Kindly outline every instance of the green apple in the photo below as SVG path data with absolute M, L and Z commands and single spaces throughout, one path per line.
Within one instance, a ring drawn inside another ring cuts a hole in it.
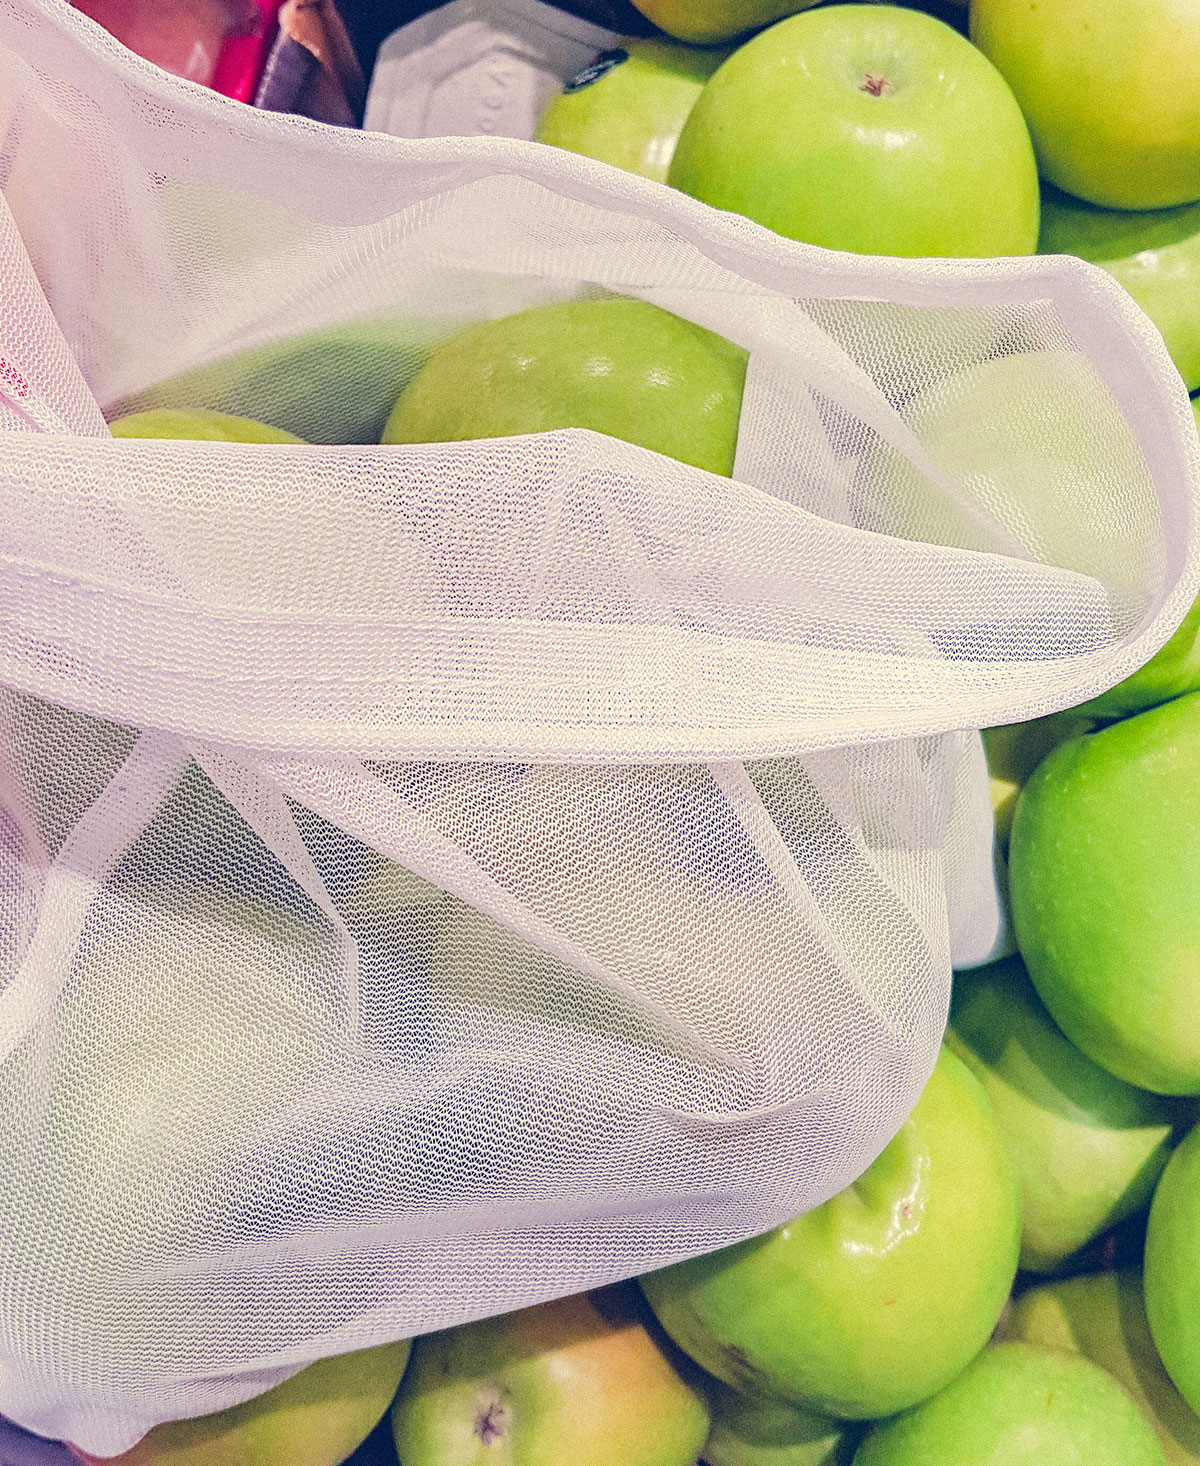
M 62 1190 L 86 1195 L 94 1225 L 107 1236 L 183 1255 L 188 1246 L 205 1247 L 212 1213 L 238 1205 L 237 1161 L 251 1155 L 265 1175 L 291 1158 L 298 1113 L 319 1085 L 343 1081 L 347 1066 L 332 1017 L 319 1022 L 296 989 L 298 970 L 325 980 L 332 958 L 322 951 L 322 929 L 269 897 L 223 891 L 201 877 L 180 877 L 176 893 L 169 890 L 171 867 L 162 859 L 155 885 L 137 890 L 138 867 L 126 865 L 105 897 L 104 936 L 91 939 L 82 968 L 93 988 L 63 1006 L 56 1040 L 68 1054 L 50 1094 L 46 1131 Z M 90 1279 L 105 1242 L 61 1260 Z M 106 1317 L 105 1326 L 155 1329 L 154 1312 L 137 1316 L 128 1318 Z M 207 1205 L 197 1209 L 193 1191 L 205 1177 Z M 246 1020 L 246 992 L 253 983 L 255 1022 Z M 152 1288 L 134 1293 L 150 1309 Z
M 970 37 L 1006 78 L 1028 120 L 1043 175 L 1065 192 L 1109 208 L 1133 210 L 1166 208 L 1200 199 L 1200 28 L 1194 0 L 971 0 Z
M 333 830 L 327 845 L 328 863 L 322 871 L 326 885 L 355 936 L 363 966 L 386 980 L 366 983 L 362 1008 L 364 1033 L 385 1051 L 394 1048 L 397 1028 L 412 1029 L 414 1014 L 425 1010 L 428 999 L 426 985 L 432 961 L 453 908 L 450 895 L 399 864 L 362 848 L 353 849 L 340 831 Z
M 1009 851 L 1010 898 L 1016 939 L 1039 995 L 1065 1034 L 1096 1062 L 1132 1084 L 1164 1094 L 1200 1094 L 1200 1008 L 1194 982 L 1195 953 L 1200 947 L 1200 906 L 1193 873 L 1200 867 L 1200 693 L 1193 693 L 1059 746 L 1041 763 L 1018 798 Z
M 1082 1354 L 1112 1374 L 1136 1402 L 1157 1433 L 1169 1466 L 1200 1466 L 1200 1420 L 1173 1385 L 1156 1351 L 1145 1315 L 1141 1274 L 1133 1270 L 1103 1272 L 1042 1285 L 1021 1293 L 1001 1324 L 1000 1337 Z
M 553 1031 L 580 1056 L 576 1062 L 627 1065 L 630 1052 L 678 1053 L 693 1062 L 738 1062 L 747 1041 L 743 997 L 727 975 L 745 961 L 745 932 L 758 930 L 758 957 L 773 953 L 787 962 L 794 942 L 783 893 L 765 875 L 752 846 L 737 844 L 706 768 L 666 766 L 631 777 L 627 769 L 535 764 L 512 776 L 482 764 L 462 769 L 444 793 L 428 786 L 415 795 L 447 839 L 456 839 L 502 883 L 515 886 L 527 908 L 552 918 L 559 936 L 584 953 L 610 954 L 618 944 L 632 965 L 628 987 L 619 988 L 594 971 L 584 971 L 454 895 L 438 911 L 437 937 L 429 964 L 428 990 L 437 1000 L 445 1042 L 475 1043 L 481 1011 L 487 1013 L 491 1043 L 514 1051 L 531 1046 L 530 1015 L 553 1022 Z M 681 933 L 696 934 L 686 954 L 688 982 L 669 984 L 670 1021 L 645 996 L 661 992 L 663 953 L 682 961 Z M 530 862 L 530 851 L 587 850 L 587 859 L 573 862 L 569 887 L 555 861 Z M 495 1166 L 495 1145 L 483 1145 L 470 1159 L 487 1175 Z M 770 813 L 774 794 L 767 779 L 756 785 Z M 631 841 L 628 830 L 639 820 L 640 838 Z
M 1146 1311 L 1153 1339 L 1168 1373 L 1193 1411 L 1200 1411 L 1200 1126 L 1194 1128 L 1172 1157 L 1156 1190 L 1147 1227 L 1143 1285 Z
M 1190 392 L 1200 387 L 1200 204 L 1195 203 L 1168 210 L 1141 212 L 1107 210 L 1074 198 L 1045 183 L 1043 190 L 1039 254 L 1072 254 L 1103 267 L 1125 288 L 1158 328 Z
M 668 35 L 695 45 L 712 45 L 728 40 L 770 24 L 780 18 L 805 9 L 817 0 L 634 0 L 637 9 Z
M 583 154 L 664 184 L 680 131 L 705 84 L 729 53 L 723 49 L 698 49 L 652 40 L 629 40 L 620 48 L 601 53 L 590 65 L 568 81 L 563 91 L 553 98 L 541 116 L 533 140 Z
M 32 866 L 45 866 L 92 804 L 116 776 L 139 736 L 137 729 L 98 719 L 5 687 L 0 687 L 0 739 L 5 749 L 7 787 L 3 799 L 10 812 L 26 829 L 28 839 L 43 846 L 40 854 L 22 843 L 21 859 Z M 47 750 L 62 750 L 59 756 L 47 757 Z
M 438 926 L 448 897 L 444 891 L 405 867 L 371 850 L 364 849 L 355 877 L 338 894 L 348 911 L 376 922 L 398 920 Z
M 817 1208 L 768 1234 L 645 1276 L 640 1283 L 660 1321 L 679 1345 L 710 1372 L 730 1385 L 806 1409 L 850 1419 L 880 1417 L 909 1407 L 945 1386 L 985 1344 L 1002 1311 L 1017 1267 L 1021 1223 L 1016 1182 L 985 1092 L 961 1060 L 944 1050 L 913 1112 L 881 1155 L 852 1186 Z
M 299 443 L 303 441 L 294 434 L 258 421 L 206 408 L 163 408 L 145 410 L 116 420 L 110 426 L 113 436 L 120 438 L 146 438 L 187 439 L 251 443 Z
M 833 5 L 783 20 L 734 52 L 705 88 L 681 133 L 668 178 L 672 185 L 718 208 L 739 212 L 789 238 L 837 249 L 894 256 L 986 256 L 1031 254 L 1037 246 L 1039 197 L 1034 153 L 1023 117 L 1003 78 L 963 36 L 931 15 L 890 5 Z
M 139 503 L 139 529 L 158 544 L 167 559 L 211 599 L 244 608 L 248 604 L 284 607 L 288 613 L 343 610 L 351 616 L 383 595 L 405 594 L 424 608 L 442 584 L 432 551 L 406 524 L 357 493 L 349 477 L 321 494 L 291 495 L 286 515 L 264 516 L 261 475 L 223 475 L 222 494 L 198 534 L 194 505 L 187 494 L 144 493 Z M 141 410 L 110 424 L 115 438 L 186 439 L 243 443 L 300 444 L 302 439 L 280 428 L 205 407 L 162 407 Z M 353 574 L 331 574 L 328 566 L 352 566 Z M 285 539 L 300 548 L 299 554 L 288 554 Z
M 802 1411 L 778 1401 L 755 1399 L 715 1382 L 707 1390 L 713 1412 L 712 1425 L 701 1457 L 706 1466 L 850 1466 L 857 1433 L 843 1421 Z
M 1099 720 L 1117 719 L 1132 715 L 1200 688 L 1200 599 L 1194 604 L 1166 644 L 1142 667 L 1107 691 L 1081 705 L 1076 711 Z
M 693 1466 L 709 1429 L 709 1410 L 700 1391 L 684 1378 L 642 1321 L 633 1287 L 619 1287 L 562 1299 L 422 1337 L 416 1342 L 412 1363 L 391 1413 L 394 1437 L 401 1466 L 481 1466 L 494 1462 L 520 1466 Z
M 1127 1084 L 1090 1060 L 1062 1035 L 1037 997 L 1018 959 L 956 975 L 948 1043 L 972 1068 L 988 1094 L 1020 1183 L 1022 1221 L 1021 1268 L 1049 1273 L 1107 1229 L 1148 1205 L 1183 1118 L 1173 1102 Z
M 1095 721 L 1072 710 L 1023 723 L 1006 725 L 983 730 L 997 840 L 1003 854 L 1007 851 L 1013 815 L 1020 790 L 1043 758 L 1060 743 L 1092 729 Z
M 210 408 L 254 419 L 265 419 L 315 444 L 376 443 L 397 396 L 437 344 L 492 303 L 498 289 L 509 295 L 512 287 L 492 277 L 456 276 L 454 315 L 372 316 L 305 333 L 274 339 L 172 376 L 126 396 L 118 407 L 123 414 L 153 408 Z M 186 221 L 212 214 L 213 201 L 203 200 L 204 213 L 188 212 Z M 288 217 L 280 218 L 280 228 L 288 228 Z M 529 301 L 524 295 L 512 308 Z
M 854 1458 L 854 1466 L 1165 1466 L 1165 1458 L 1153 1429 L 1120 1385 L 1106 1372 L 1083 1357 L 1015 1342 L 989 1346 L 942 1394 L 872 1431 Z
M 1078 715 L 1106 719 L 1125 717 L 1200 688 L 1200 599 L 1193 605 L 1172 636 L 1147 663 L 1112 688 L 1075 710 Z M 1193 412 L 1200 429 L 1200 398 L 1193 401 Z
M 996 355 L 947 375 L 906 402 L 902 410 L 907 423 L 949 483 L 935 484 L 898 455 L 880 456 L 877 469 L 861 477 L 875 485 L 871 529 L 897 536 L 1037 560 L 1099 578 L 1109 586 L 1141 596 L 1156 566 L 1162 532 L 1157 502 L 1144 455 L 1118 410 L 1097 400 L 1102 390 L 1092 366 L 1077 352 L 1065 349 L 1033 349 Z M 1113 514 L 1114 502 L 1123 505 L 1119 522 Z
M 298 1117 L 318 1086 L 345 1082 L 348 1061 L 340 1030 L 337 960 L 324 922 L 278 861 L 195 764 L 189 765 L 148 826 L 125 852 L 104 883 L 101 920 L 94 923 L 78 966 L 83 976 L 55 1012 L 57 1063 L 41 1125 L 61 1197 L 85 1196 L 96 1235 L 78 1247 L 66 1236 L 57 1248 L 64 1275 L 76 1281 L 73 1307 L 105 1349 L 118 1335 L 129 1344 L 158 1332 L 163 1284 L 135 1282 L 115 1296 L 108 1247 L 142 1248 L 147 1257 L 179 1257 L 208 1247 L 216 1216 L 246 1208 L 238 1167 L 253 1163 L 268 1189 L 281 1167 L 294 1174 Z M 252 990 L 253 1022 L 246 1018 Z
M 73 1453 L 89 1466 L 111 1461 L 123 1466 L 337 1466 L 357 1448 L 387 1411 L 403 1376 L 412 1346 L 406 1340 L 319 1360 L 277 1386 L 241 1404 L 205 1416 L 159 1424 L 123 1455 L 100 1459 L 72 1446 Z
M 549 304 L 465 329 L 441 347 L 401 395 L 384 429 L 384 443 L 447 441 L 499 437 L 570 427 L 586 428 L 614 436 L 722 475 L 732 473 L 747 360 L 745 352 L 710 332 L 646 302 L 623 297 Z

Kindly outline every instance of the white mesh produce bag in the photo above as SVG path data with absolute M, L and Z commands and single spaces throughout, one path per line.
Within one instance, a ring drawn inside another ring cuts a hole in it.
M 260 114 L 153 71 L 63 5 L 0 0 L 0 176 L 9 207 L 0 236 L 0 959 L 0 1413 L 110 1455 L 159 1420 L 229 1406 L 318 1357 L 601 1284 L 761 1231 L 839 1190 L 878 1153 L 914 1102 L 941 1039 L 951 962 L 980 961 L 1000 940 L 979 727 L 1031 717 L 1095 694 L 1143 662 L 1169 635 L 1198 589 L 1196 436 L 1184 392 L 1153 329 L 1106 275 L 1074 261 L 891 262 L 813 250 L 572 155 L 497 140 L 406 142 Z M 397 394 L 435 343 L 464 322 L 604 290 L 646 297 L 750 349 L 735 476 L 729 481 L 583 430 L 449 446 L 371 447 Z M 104 417 L 154 403 L 197 403 L 264 418 L 327 447 L 111 440 Z

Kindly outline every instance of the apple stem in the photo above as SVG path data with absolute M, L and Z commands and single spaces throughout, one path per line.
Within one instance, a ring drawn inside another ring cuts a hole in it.
M 885 76 L 868 73 L 859 88 L 870 95 L 880 97 L 891 95 L 894 91 L 894 87 Z

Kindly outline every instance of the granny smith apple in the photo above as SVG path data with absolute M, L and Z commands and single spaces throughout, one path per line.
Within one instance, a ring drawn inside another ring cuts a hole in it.
M 943 1393 L 873 1430 L 854 1457 L 854 1466 L 1165 1466 L 1164 1454 L 1151 1426 L 1119 1384 L 1101 1368 L 1082 1357 L 1017 1342 L 988 1347 Z
M 673 186 L 719 208 L 740 213 L 794 240 L 860 253 L 905 256 L 986 256 L 1031 254 L 1036 248 L 1040 212 L 1036 163 L 1025 121 L 1003 78 L 963 35 L 929 14 L 889 5 L 833 5 L 782 20 L 734 52 L 708 83 L 682 130 L 668 177 Z
M 258 421 L 210 409 L 200 408 L 162 408 L 144 410 L 116 420 L 109 425 L 114 437 L 184 439 L 254 443 L 299 443 L 303 441 L 294 434 Z
M 1190 392 L 1200 387 L 1200 204 L 1195 203 L 1168 210 L 1133 212 L 1102 209 L 1044 184 L 1039 254 L 1072 254 L 1103 267 L 1128 291 L 1158 328 Z
M 726 476 L 733 471 L 747 354 L 719 336 L 644 301 L 621 297 L 548 304 L 470 327 L 450 339 L 431 358 L 399 398 L 383 432 L 384 443 L 444 441 L 507 436 L 569 427 L 590 428 Z
M 1129 1083 L 1164 1094 L 1200 1094 L 1200 1011 L 1195 982 L 1195 954 L 1200 948 L 1200 898 L 1193 873 L 1200 868 L 1200 694 L 1195 692 L 1059 746 L 1041 763 L 1018 798 L 1009 849 L 1010 896 L 1016 939 L 1039 995 L 1066 1036 L 1094 1060 Z
M 625 992 L 595 973 L 573 967 L 523 934 L 452 894 L 440 910 L 426 988 L 435 1001 L 445 1043 L 475 1043 L 481 1013 L 486 1013 L 491 1044 L 513 1053 L 547 1041 L 574 1055 L 567 1066 L 612 1065 L 623 1075 L 641 1052 L 679 1052 L 693 1064 L 698 1042 L 730 1056 L 745 1052 L 745 988 L 728 977 L 746 962 L 746 931 L 760 930 L 762 949 L 788 952 L 790 935 L 776 891 L 754 848 L 736 843 L 704 771 L 641 773 L 635 781 L 621 768 L 581 770 L 565 764 L 535 764 L 508 780 L 483 764 L 462 775 L 462 804 L 438 798 L 432 816 L 442 833 L 485 861 L 495 880 L 520 890 L 529 909 L 554 912 L 557 931 L 582 952 L 611 952 L 619 940 L 648 982 L 655 976 L 654 954 L 687 952 L 688 982 L 670 984 L 673 1026 L 689 1035 L 682 1047 L 633 982 Z M 568 887 L 558 860 L 542 860 L 531 870 L 530 850 L 562 852 L 586 848 L 587 859 L 574 862 Z M 690 792 L 701 813 L 699 823 L 688 827 L 674 821 Z M 495 1163 L 494 1145 L 471 1153 L 484 1183 Z M 767 778 L 757 784 L 770 813 L 774 793 Z M 594 1163 L 603 1168 L 609 1142 L 599 1139 Z M 640 821 L 640 838 L 628 838 L 632 821 Z M 646 787 L 654 789 L 654 807 L 647 807 Z
M 67 1233 L 57 1247 L 64 1277 L 78 1277 L 81 1296 L 107 1272 L 106 1246 L 136 1247 L 166 1263 L 207 1246 L 227 1207 L 244 1219 L 248 1207 L 237 1168 L 253 1162 L 268 1194 L 281 1165 L 295 1178 L 295 1138 L 303 1105 L 316 1086 L 346 1075 L 346 1056 L 337 1029 L 334 961 L 324 921 L 277 860 L 208 779 L 191 763 L 145 830 L 111 870 L 77 965 L 83 975 L 56 1010 L 55 1051 L 63 1056 L 47 1085 L 43 1130 L 61 1199 L 85 1199 L 98 1238 L 75 1250 Z M 137 1341 L 139 1328 L 155 1331 L 161 1289 L 133 1282 L 118 1308 L 109 1292 L 74 1299 L 74 1308 L 102 1307 L 103 1323 L 92 1326 Z M 308 972 L 330 1005 L 320 1015 L 297 985 L 297 972 Z M 202 1187 L 206 1204 L 196 1206 L 196 1187 Z
M 842 1421 L 802 1411 L 778 1401 L 753 1398 L 715 1382 L 706 1391 L 713 1411 L 711 1428 L 701 1456 L 705 1466 L 849 1466 L 859 1432 Z
M 375 921 L 401 920 L 435 924 L 448 898 L 444 891 L 405 867 L 371 850 L 364 850 L 353 880 L 345 883 L 339 894 L 341 901 L 349 911 Z
M 1048 1273 L 1112 1225 L 1148 1205 L 1183 1119 L 1177 1104 L 1125 1083 L 1092 1061 L 1065 1038 L 1038 999 L 1018 958 L 956 975 L 948 1042 L 973 1070 L 987 1092 L 1019 1180 L 1022 1218 L 1021 1268 Z
M 1079 377 L 1079 360 L 1061 352 L 1036 352 L 986 362 L 932 392 L 919 395 L 906 410 L 909 421 L 931 453 L 964 487 L 963 501 L 954 505 L 916 474 L 906 469 L 890 478 L 878 528 L 908 535 L 918 526 L 925 537 L 982 549 L 988 545 L 965 511 L 972 498 L 1008 531 L 1020 537 L 1023 527 L 1036 522 L 1039 534 L 1027 546 L 1048 560 L 1132 588 L 1143 572 L 1155 533 L 1152 511 L 1115 537 L 1109 528 L 1109 507 L 1124 483 L 1145 472 L 1136 446 L 1127 435 L 1089 445 L 1068 447 L 1060 425 L 1080 412 L 1080 394 L 1094 390 Z M 1029 725 L 985 731 L 998 829 L 1003 839 L 1011 822 L 1016 793 L 1038 760 L 1064 738 L 1200 688 L 1200 601 L 1189 612 L 1167 643 L 1142 667 L 1114 687 L 1072 710 Z M 1064 511 L 1056 516 L 1047 512 L 1046 494 L 1057 478 L 1069 479 L 1071 492 L 1059 494 Z M 1200 428 L 1199 399 L 1192 410 Z M 1006 414 L 996 412 L 997 401 L 1005 403 Z
M 45 866 L 92 804 L 115 777 L 138 739 L 138 730 L 83 714 L 6 687 L 0 687 L 0 737 L 6 750 L 7 777 L 14 787 L 6 802 L 19 790 L 19 805 L 26 825 L 20 858 L 32 866 Z M 66 756 L 47 757 L 47 750 L 62 750 Z M 40 854 L 30 847 L 40 840 L 43 848 Z
M 118 406 L 122 414 L 154 408 L 212 408 L 243 417 L 266 420 L 315 444 L 376 443 L 396 398 L 437 344 L 494 300 L 498 288 L 520 293 L 512 308 L 528 303 L 527 286 L 465 275 L 454 282 L 453 314 L 429 313 L 428 305 L 404 317 L 377 313 L 318 330 L 276 338 L 156 382 L 126 396 Z M 184 209 L 180 228 L 213 211 L 213 201 L 205 198 Z
M 1200 18 L 1193 0 L 970 0 L 970 35 L 1008 81 L 1029 123 L 1042 172 L 1057 187 L 1086 200 L 1118 210 L 1160 209 L 1200 199 Z
M 620 48 L 601 53 L 589 66 L 571 78 L 543 112 L 533 139 L 585 155 L 665 184 L 679 133 L 702 89 L 729 52 L 722 49 L 699 49 L 653 40 L 630 40 Z
M 351 851 L 347 840 L 335 831 L 320 862 L 326 886 L 355 937 L 363 969 L 384 979 L 362 984 L 363 1033 L 386 1051 L 393 1049 L 398 1031 L 411 1031 L 418 1014 L 425 1014 L 428 1002 L 427 976 L 452 909 L 450 895 L 401 865 L 360 847 Z
M 679 1345 L 711 1373 L 731 1385 L 805 1409 L 851 1419 L 884 1416 L 909 1407 L 945 1386 L 985 1344 L 1003 1309 L 1017 1266 L 1021 1224 L 1016 1181 L 985 1092 L 961 1059 L 944 1049 L 913 1112 L 881 1155 L 852 1186 L 817 1208 L 768 1234 L 645 1276 L 640 1283 L 660 1321 Z
M 685 1379 L 644 1324 L 633 1288 L 620 1287 L 562 1299 L 425 1336 L 416 1342 L 412 1362 L 392 1411 L 394 1437 L 401 1466 L 481 1466 L 493 1462 L 532 1466 L 693 1466 L 708 1431 L 709 1409 L 700 1391 Z
M 167 560 L 211 600 L 244 608 L 250 604 L 298 612 L 358 614 L 362 607 L 398 595 L 425 609 L 440 590 L 442 580 L 431 549 L 401 519 L 356 493 L 348 477 L 320 493 L 290 494 L 286 513 L 263 513 L 269 486 L 241 460 L 239 473 L 223 473 L 218 464 L 209 469 L 222 477 L 221 491 L 198 534 L 194 505 L 186 494 L 143 494 L 139 507 L 139 527 L 148 538 L 156 540 Z M 111 423 L 114 437 L 208 440 L 247 444 L 299 444 L 303 441 L 289 431 L 211 408 L 165 406 L 145 409 Z
M 160 1424 L 147 1433 L 136 1445 L 117 1457 L 99 1458 L 72 1447 L 74 1454 L 89 1466 L 111 1461 L 123 1466 L 337 1466 L 357 1448 L 387 1411 L 404 1374 L 411 1346 L 406 1340 L 319 1360 L 270 1390 L 236 1406 L 209 1415 Z
M 1014 554 L 1094 576 L 1115 588 L 1143 594 L 1162 538 L 1159 512 L 1144 455 L 1123 417 L 1096 400 L 1100 389 L 1093 368 L 1078 352 L 1050 348 L 1011 352 L 967 366 L 912 397 L 903 408 L 905 419 L 949 484 L 935 484 L 902 459 L 878 474 L 876 528 L 890 533 L 978 550 Z M 1121 522 L 1114 528 L 1113 503 L 1122 504 Z
M 1156 1190 L 1147 1227 L 1143 1283 L 1146 1311 L 1153 1339 L 1168 1373 L 1193 1411 L 1200 1412 L 1200 1125 L 1189 1134 L 1172 1157 Z
M 1196 601 L 1166 644 L 1142 667 L 1107 691 L 1081 705 L 1076 711 L 1103 720 L 1126 717 L 1200 688 L 1200 601 Z
M 1121 682 L 1075 710 L 1078 715 L 1106 719 L 1121 718 L 1200 688 L 1200 599 L 1191 608 L 1171 637 L 1148 662 Z M 1200 429 L 1200 398 L 1193 400 L 1193 412 Z
M 1133 1270 L 1103 1272 L 1045 1284 L 1022 1292 L 1003 1320 L 999 1333 L 1003 1339 L 1021 1340 L 1048 1348 L 1080 1353 L 1108 1371 L 1124 1387 L 1157 1432 L 1169 1466 L 1200 1466 L 1200 1418 L 1186 1403 L 1169 1378 L 1155 1348 L 1145 1315 L 1140 1272 Z
M 668 35 L 695 45 L 716 44 L 768 25 L 779 18 L 807 8 L 817 0 L 634 0 L 637 9 Z
M 1000 726 L 983 730 L 982 734 L 987 761 L 997 840 L 1002 852 L 1006 854 L 1017 797 L 1021 789 L 1041 760 L 1058 744 L 1092 729 L 1095 725 L 1094 720 L 1073 710 L 1026 722 Z
M 318 1023 L 296 993 L 297 970 L 319 971 L 321 929 L 270 897 L 219 889 L 200 876 L 169 889 L 174 868 L 162 861 L 157 882 L 138 889 L 146 865 L 123 864 L 104 896 L 105 934 L 91 937 L 82 967 L 95 991 L 75 992 L 62 1009 L 56 1040 L 69 1055 L 49 1094 L 47 1132 L 62 1193 L 86 1198 L 94 1224 L 116 1238 L 136 1238 L 149 1257 L 158 1248 L 204 1247 L 213 1212 L 240 1205 L 236 1164 L 252 1155 L 264 1175 L 291 1153 L 297 1111 L 319 1082 L 333 1083 L 346 1067 L 332 1023 Z M 91 1275 L 96 1248 L 61 1265 Z M 209 1209 L 196 1209 L 191 1194 L 203 1177 Z M 246 1020 L 247 984 L 254 983 L 254 1023 Z M 170 1217 L 169 1241 L 163 1239 L 164 1216 Z

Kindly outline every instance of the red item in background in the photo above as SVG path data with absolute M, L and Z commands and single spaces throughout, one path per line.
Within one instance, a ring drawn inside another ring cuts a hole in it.
M 211 86 L 224 95 L 246 102 L 252 102 L 262 76 L 268 53 L 277 33 L 277 20 L 282 0 L 252 0 L 256 14 L 252 26 L 237 32 L 228 33 L 214 70 Z
M 245 99 L 253 95 L 272 36 L 279 5 L 268 0 L 74 0 L 77 9 L 90 16 L 130 49 L 172 73 Z

